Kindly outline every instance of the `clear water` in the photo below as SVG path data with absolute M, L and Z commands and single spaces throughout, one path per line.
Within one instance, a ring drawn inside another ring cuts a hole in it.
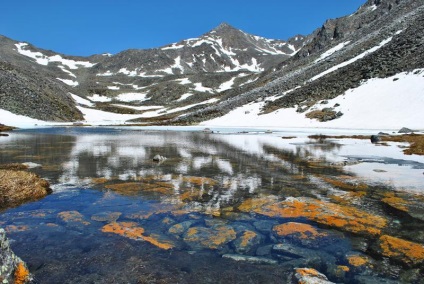
M 305 138 L 281 139 L 286 134 L 244 133 L 231 133 L 207 134 L 200 131 L 167 131 L 102 128 L 49 128 L 36 130 L 24 130 L 13 132 L 11 136 L 0 139 L 0 164 L 33 162 L 42 166 L 30 169 L 50 181 L 54 193 L 41 200 L 0 212 L 0 225 L 6 228 L 16 254 L 26 261 L 37 282 L 42 283 L 285 283 L 291 281 L 294 267 L 312 267 L 327 275 L 332 282 L 365 283 L 369 281 L 404 281 L 408 275 L 422 276 L 416 266 L 410 267 L 380 254 L 372 237 L 317 223 L 305 218 L 280 218 L 239 210 L 239 206 L 247 200 L 272 196 L 279 199 L 305 197 L 334 202 L 330 197 L 342 191 L 324 182 L 322 177 L 340 178 L 349 174 L 353 179 L 369 184 L 369 190 L 363 199 L 351 201 L 353 205 L 367 212 L 386 217 L 390 223 L 384 233 L 402 237 L 419 244 L 424 242 L 424 225 L 420 219 L 387 207 L 380 202 L 382 194 L 400 189 L 383 182 L 377 183 L 365 175 L 355 176 L 333 163 L 345 160 L 346 149 L 356 147 L 349 143 L 316 141 Z M 310 225 L 329 237 L 315 239 L 277 236 L 273 226 L 294 221 Z M 143 237 L 136 238 L 104 231 L 107 225 L 115 222 L 143 228 Z M 348 266 L 346 255 L 359 254 L 371 258 L 374 265 L 360 268 L 350 267 L 350 271 L 343 273 L 335 272 L 339 266 Z M 222 255 L 235 255 L 258 257 L 273 264 L 231 260 Z M 417 194 L 424 183 L 421 175 L 407 176 L 413 180 L 414 189 L 411 194 Z M 277 244 L 287 244 L 298 251 L 295 253 L 280 252 L 271 247 Z M 242 245 L 242 237 L 248 231 L 257 235 L 252 244 Z M 168 158 L 159 164 L 151 160 L 157 153 Z M 191 238 L 193 229 L 206 231 L 196 239 Z M 413 165 L 418 171 L 423 164 L 419 159 Z M 406 187 L 402 186 L 402 194 L 410 197 Z M 172 249 L 164 249 L 160 244 L 172 244 Z M 177 224 L 187 226 L 176 233 Z M 402 170 L 396 173 L 402 179 Z M 319 165 L 309 162 L 319 160 Z M 420 214 L 422 207 L 414 210 Z

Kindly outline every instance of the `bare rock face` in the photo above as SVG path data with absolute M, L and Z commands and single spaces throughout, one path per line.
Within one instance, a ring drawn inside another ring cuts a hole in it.
M 1 267 L 0 272 L 0 283 L 11 283 L 20 284 L 29 283 L 31 279 L 28 269 L 23 261 L 18 257 L 14 253 L 11 249 L 9 245 L 9 240 L 8 240 L 4 229 L 0 228 L 0 263 Z

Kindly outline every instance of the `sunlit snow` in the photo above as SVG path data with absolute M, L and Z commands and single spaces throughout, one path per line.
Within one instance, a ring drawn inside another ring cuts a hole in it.
M 66 84 L 70 86 L 75 87 L 79 85 L 80 84 L 76 81 L 71 80 L 67 79 L 56 78 L 56 79 L 61 81 Z
M 326 75 L 339 69 L 355 62 L 376 51 L 388 43 L 394 38 L 390 37 L 380 42 L 380 44 L 368 50 L 353 58 L 342 63 L 332 67 L 325 71 L 311 78 L 310 81 L 314 81 Z M 402 31 L 399 31 L 395 34 L 398 34 Z
M 122 93 L 116 97 L 116 100 L 124 102 L 142 101 L 143 101 L 147 100 L 146 95 L 147 97 L 147 93 Z
M 110 102 L 112 99 L 106 96 L 102 96 L 97 94 L 95 94 L 91 96 L 86 97 L 90 100 L 96 102 Z
M 45 55 L 40 52 L 34 52 L 23 48 L 29 45 L 26 43 L 18 43 L 14 45 L 17 47 L 17 51 L 21 54 L 31 58 L 35 59 L 37 63 L 43 65 L 47 65 L 51 62 L 60 62 L 61 64 L 66 66 L 71 69 L 78 69 L 79 67 L 83 67 L 88 68 L 92 67 L 96 64 L 86 61 L 77 61 L 69 59 L 64 58 L 59 55 L 50 56 L 50 57 Z
M 405 126 L 410 128 L 423 129 L 424 110 L 424 69 L 408 73 L 401 73 L 385 79 L 372 79 L 365 82 L 359 87 L 348 91 L 344 94 L 328 101 L 328 106 L 341 105 L 334 110 L 344 113 L 340 118 L 326 122 L 321 122 L 306 118 L 304 113 L 295 112 L 297 108 L 281 109 L 267 114 L 259 115 L 265 103 L 261 102 L 248 104 L 235 109 L 224 116 L 200 123 L 201 125 L 210 126 L 249 126 L 254 127 L 258 126 L 267 127 L 312 127 L 366 129 L 388 129 L 397 130 Z M 317 104 L 315 108 L 321 106 Z

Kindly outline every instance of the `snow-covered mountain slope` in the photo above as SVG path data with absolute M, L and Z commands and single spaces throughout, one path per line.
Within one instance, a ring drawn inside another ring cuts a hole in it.
M 106 59 L 97 66 L 98 76 L 109 76 L 115 74 L 122 74 L 135 77 L 141 77 L 175 75 L 188 74 L 243 71 L 248 72 L 260 72 L 283 61 L 294 54 L 302 47 L 304 36 L 298 36 L 286 42 L 281 40 L 273 40 L 248 34 L 227 24 L 223 23 L 216 28 L 200 37 L 185 40 L 156 49 L 142 50 L 127 50 Z
M 322 40 L 322 33 L 316 32 L 309 36 L 304 47 L 293 57 L 272 70 L 263 73 L 260 78 L 247 89 L 224 96 L 218 104 L 173 120 L 174 123 L 192 123 L 206 120 L 222 123 L 217 117 L 222 117 L 236 108 L 243 109 L 253 104 L 261 109 L 255 112 L 256 120 L 263 124 L 271 121 L 260 117 L 271 113 L 291 111 L 295 111 L 295 115 L 277 123 L 277 117 L 273 124 L 284 126 L 305 124 L 299 120 L 309 121 L 307 124 L 324 127 L 339 126 L 344 121 L 347 127 L 355 127 L 348 120 L 342 119 L 347 112 L 329 104 L 322 104 L 319 109 L 316 108 L 319 103 L 329 101 L 341 96 L 349 90 L 358 88 L 367 80 L 375 78 L 387 78 L 403 72 L 413 72 L 424 67 L 424 32 L 422 28 L 424 21 L 424 3 L 411 0 L 395 1 L 388 0 L 382 1 L 370 0 L 358 10 L 355 14 L 335 20 L 332 30 L 344 30 L 331 40 Z M 396 117 L 397 122 L 386 120 L 386 128 L 391 121 L 394 129 L 399 125 L 407 125 L 415 117 L 409 110 L 412 104 L 417 104 L 423 109 L 422 100 L 417 99 L 422 92 L 412 93 L 407 84 L 398 85 L 397 102 L 403 103 L 406 107 L 391 110 L 385 116 Z M 393 98 L 380 96 L 381 101 L 377 102 L 369 95 L 370 101 L 377 104 L 372 106 L 377 109 L 393 102 Z M 327 42 L 328 44 L 313 52 L 308 52 L 313 42 Z M 369 112 L 369 108 L 362 108 L 361 116 L 371 119 L 375 116 Z M 420 85 L 424 78 L 419 76 L 412 83 Z M 375 122 L 374 126 L 365 123 L 362 127 L 376 127 L 381 124 Z M 372 91 L 384 93 L 385 88 L 377 88 Z M 413 123 L 418 127 L 421 123 L 422 119 Z M 384 114 L 376 110 L 375 113 Z M 329 123 L 330 120 L 339 121 Z
M 229 126 L 286 127 L 316 127 L 358 129 L 400 129 L 406 125 L 414 129 L 424 129 L 424 114 L 423 110 L 424 104 L 424 69 L 418 69 L 411 72 L 403 72 L 387 78 L 377 78 L 364 81 L 359 87 L 351 89 L 331 100 L 319 102 L 311 106 L 310 111 L 319 111 L 324 107 L 331 108 L 343 114 L 340 118 L 323 122 L 308 118 L 302 113 L 298 112 L 296 107 L 280 109 L 266 114 L 260 115 L 265 102 L 253 102 L 239 107 L 220 117 L 201 123 L 206 126 Z M 412 102 L 406 106 L 406 102 Z
M 160 48 L 145 50 L 127 50 L 115 55 L 106 54 L 87 57 L 73 57 L 38 48 L 28 43 L 18 42 L 0 36 L 0 62 L 6 64 L 16 72 L 20 73 L 26 70 L 33 70 L 37 72 L 27 72 L 27 76 L 48 80 L 48 85 L 58 85 L 62 89 L 56 91 L 61 100 L 71 101 L 73 103 L 71 115 L 66 112 L 62 119 L 57 111 L 51 117 L 29 110 L 28 106 L 34 110 L 39 104 L 23 105 L 22 92 L 6 90 L 10 95 L 3 95 L 1 103 L 4 109 L 20 114 L 26 114 L 36 119 L 65 120 L 81 119 L 81 113 L 75 106 L 79 106 L 79 101 L 73 101 L 70 92 L 91 101 L 92 107 L 101 110 L 129 114 L 141 113 L 139 109 L 129 108 L 150 105 L 162 105 L 164 112 L 170 108 L 187 109 L 187 106 L 196 106 L 206 101 L 216 101 L 221 92 L 253 82 L 259 77 L 260 72 L 285 60 L 295 54 L 303 45 L 304 37 L 298 36 L 288 41 L 273 40 L 251 35 L 225 24 L 220 26 L 196 39 L 189 39 Z M 26 85 L 22 81 L 14 80 L 9 76 L 8 85 L 15 85 L 14 90 Z M 49 104 L 41 95 L 37 96 L 42 104 Z
M 122 123 L 191 125 L 201 123 L 208 125 L 244 126 L 370 128 L 396 129 L 402 126 L 421 129 L 422 116 L 418 110 L 424 108 L 423 97 L 424 39 L 424 2 L 412 0 L 369 0 L 352 15 L 328 21 L 307 37 L 297 36 L 287 41 L 271 40 L 247 34 L 224 23 L 198 38 L 185 40 L 159 48 L 146 50 L 127 50 L 115 55 L 97 55 L 86 58 L 66 56 L 0 37 L 0 108 L 19 114 L 43 120 L 84 120 L 89 123 L 104 124 Z M 42 112 L 34 111 L 35 107 L 45 106 Z

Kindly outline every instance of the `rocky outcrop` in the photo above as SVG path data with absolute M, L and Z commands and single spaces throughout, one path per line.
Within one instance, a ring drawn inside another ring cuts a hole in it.
M 23 284 L 28 283 L 31 279 L 28 269 L 25 263 L 18 257 L 14 253 L 10 248 L 9 241 L 4 230 L 5 229 L 0 228 L 0 267 L 1 265 L 0 274 L 0 283 L 8 283 Z
M 7 110 L 16 114 L 23 115 L 42 120 L 49 121 L 74 121 L 83 119 L 82 113 L 76 107 L 74 102 L 68 94 L 69 90 L 57 80 L 50 78 L 42 72 L 27 71 L 19 66 L 15 66 L 4 62 L 0 62 L 0 102 L 1 108 Z

